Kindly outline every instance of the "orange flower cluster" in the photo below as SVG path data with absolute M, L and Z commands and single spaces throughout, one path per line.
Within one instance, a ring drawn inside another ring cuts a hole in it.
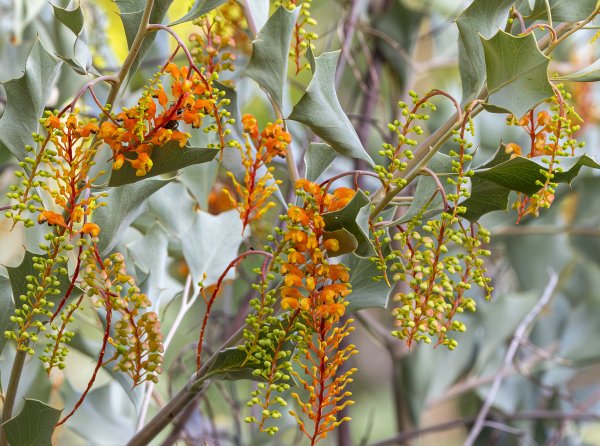
M 146 88 L 136 106 L 125 109 L 100 125 L 99 138 L 110 146 L 113 152 L 113 168 L 116 170 L 121 168 L 125 162 L 129 162 L 138 176 L 143 176 L 150 171 L 153 165 L 151 157 L 153 150 L 171 141 L 176 141 L 181 148 L 185 146 L 191 134 L 177 130 L 178 123 L 183 122 L 197 129 L 201 126 L 203 118 L 214 111 L 214 101 L 211 97 L 211 88 L 204 78 L 196 72 L 190 72 L 188 67 L 178 67 L 172 63 L 168 63 L 162 72 L 157 74 L 150 86 Z M 170 76 L 171 90 L 170 99 L 159 78 L 166 73 Z M 135 158 L 125 157 L 129 154 L 135 155 Z
M 576 148 L 582 146 L 572 137 L 580 128 L 581 119 L 574 109 L 565 102 L 563 95 L 567 98 L 571 96 L 566 94 L 559 83 L 557 93 L 549 102 L 552 115 L 546 111 L 540 111 L 536 117 L 534 109 L 518 120 L 513 116 L 507 117 L 507 124 L 521 126 L 530 137 L 530 146 L 529 153 L 525 154 L 520 146 L 514 143 L 510 143 L 506 145 L 505 151 L 515 156 L 525 156 L 529 158 L 543 156 L 547 157 L 543 161 L 547 166 L 547 171 L 541 171 L 546 178 L 539 192 L 530 197 L 520 194 L 518 199 L 514 206 L 518 212 L 517 223 L 527 214 L 538 216 L 541 208 L 548 208 L 554 200 L 556 183 L 552 181 L 553 173 L 557 168 L 555 161 L 555 156 L 574 156 Z
M 298 359 L 301 372 L 291 372 L 308 394 L 291 393 L 301 407 L 301 413 L 289 412 L 296 418 L 301 430 L 313 445 L 327 436 L 330 431 L 349 418 L 337 418 L 345 406 L 354 403 L 347 398 L 352 394 L 344 389 L 352 380 L 353 368 L 340 373 L 342 365 L 357 352 L 354 345 L 342 346 L 342 341 L 353 331 L 352 320 L 341 321 L 348 303 L 345 299 L 351 292 L 348 268 L 341 264 L 330 264 L 327 253 L 332 254 L 339 250 L 339 240 L 327 237 L 323 214 L 341 209 L 349 203 L 355 194 L 353 189 L 339 188 L 331 194 L 316 184 L 301 178 L 296 183 L 297 193 L 304 202 L 303 206 L 290 206 L 286 216 L 287 229 L 284 234 L 286 246 L 287 261 L 281 265 L 280 271 L 284 278 L 284 284 L 281 288 L 281 308 L 294 311 L 305 328 L 300 334 L 301 340 Z
M 523 116 L 520 120 L 516 121 L 513 116 L 509 117 L 509 124 L 516 124 L 525 129 L 531 138 L 530 152 L 526 155 L 528 158 L 551 154 L 551 151 L 554 146 L 547 145 L 547 141 L 548 133 L 553 133 L 555 125 L 550 114 L 546 111 L 542 111 L 538 113 L 536 118 L 533 111 Z M 510 153 L 513 156 L 525 156 L 522 152 L 522 148 L 518 145 L 514 143 L 510 143 L 506 145 L 506 153 Z
M 234 198 L 226 189 L 223 190 L 229 197 L 232 204 L 238 211 L 242 220 L 244 229 L 251 221 L 260 219 L 275 204 L 266 200 L 277 190 L 277 186 L 280 182 L 272 176 L 273 167 L 268 166 L 275 156 L 285 157 L 287 148 L 291 141 L 291 136 L 284 128 L 281 121 L 267 124 L 263 131 L 259 132 L 258 124 L 254 116 L 247 114 L 242 117 L 242 122 L 246 139 L 244 147 L 238 146 L 245 171 L 243 183 L 238 182 L 233 174 L 228 172 L 240 200 Z
M 287 213 L 288 228 L 284 236 L 289 245 L 287 252 L 287 262 L 282 265 L 281 270 L 285 284 L 281 289 L 282 309 L 301 309 L 306 312 L 311 312 L 315 318 L 338 318 L 344 314 L 345 310 L 344 298 L 350 293 L 349 277 L 346 266 L 330 264 L 327 259 L 327 252 L 333 253 L 339 250 L 339 241 L 334 238 L 327 238 L 325 232 L 325 223 L 321 214 L 343 208 L 353 198 L 355 191 L 347 188 L 339 188 L 332 194 L 327 193 L 317 184 L 301 179 L 296 182 L 296 187 L 306 203 L 304 207 L 290 206 Z
M 94 163 L 93 159 L 98 145 L 93 143 L 94 136 L 100 131 L 95 119 L 82 121 L 78 118 L 76 109 L 68 115 L 49 111 L 40 121 L 47 133 L 46 137 L 34 134 L 34 139 L 41 144 L 37 154 L 32 146 L 25 147 L 33 155 L 26 158 L 21 164 L 27 172 L 19 171 L 14 173 L 22 179 L 22 187 L 13 186 L 9 197 L 18 201 L 6 215 L 16 221 L 23 221 L 26 227 L 34 226 L 33 220 L 24 218 L 22 214 L 27 211 L 33 214 L 37 213 L 37 223 L 61 227 L 71 235 L 80 232 L 73 226 L 83 222 L 85 217 L 90 215 L 97 206 L 97 197 L 90 193 L 91 186 L 97 177 L 90 177 L 90 170 Z M 41 197 L 35 193 L 38 187 L 48 193 L 55 205 L 55 210 L 48 209 Z M 49 177 L 53 181 L 46 181 Z

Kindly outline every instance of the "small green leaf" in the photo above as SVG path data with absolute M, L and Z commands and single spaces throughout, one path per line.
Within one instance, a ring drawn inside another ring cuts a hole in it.
M 173 26 L 179 24 L 187 22 L 206 14 L 220 6 L 228 0 L 195 0 L 194 4 L 193 4 L 188 13 L 179 19 L 169 24 L 169 26 Z
M 54 4 L 52 4 L 55 16 L 57 19 L 71 30 L 75 36 L 79 36 L 83 29 L 84 21 L 83 11 L 80 6 L 81 6 L 78 0 L 75 0 L 75 7 L 69 9 L 60 7 Z
M 485 82 L 486 72 L 484 54 L 480 39 L 480 35 L 486 38 L 491 38 L 505 25 L 510 7 L 514 4 L 514 0 L 489 1 L 485 0 L 476 0 L 457 17 L 456 21 L 459 32 L 459 68 L 462 81 L 463 94 L 461 102 L 466 103 L 477 97 Z
M 231 381 L 241 380 L 264 381 L 264 377 L 255 375 L 252 372 L 257 369 L 264 370 L 262 364 L 255 366 L 247 361 L 248 357 L 247 352 L 236 347 L 232 347 L 220 351 L 215 360 L 203 376 L 203 380 L 208 378 Z M 294 351 L 294 345 L 288 341 L 283 343 L 282 350 L 289 351 Z M 291 379 L 288 383 L 294 387 L 295 382 Z M 280 358 L 278 363 L 284 362 L 286 358 Z
M 193 277 L 201 281 L 205 273 L 207 278 L 202 281 L 206 287 L 215 284 L 230 262 L 237 256 L 239 248 L 243 240 L 242 231 L 242 224 L 237 210 L 231 210 L 215 216 L 203 211 L 198 212 L 193 225 L 187 233 L 181 235 L 184 256 Z M 232 269 L 226 277 L 230 278 L 234 276 L 236 270 Z
M 153 167 L 147 174 L 141 177 L 135 175 L 135 171 L 128 162 L 124 163 L 121 169 L 112 171 L 109 183 L 111 187 L 134 183 L 148 178 L 179 170 L 188 166 L 205 163 L 212 161 L 219 152 L 220 149 L 187 147 L 181 148 L 177 141 L 171 141 L 164 145 L 153 149 L 151 158 L 153 162 Z
M 269 95 L 279 109 L 283 114 L 283 105 L 284 87 L 287 73 L 289 49 L 294 29 L 300 8 L 290 11 L 281 5 L 273 14 L 258 34 L 257 39 L 252 42 L 252 55 L 245 74 L 257 82 Z
M 491 167 L 478 169 L 474 169 L 474 178 L 480 178 L 509 189 L 515 191 L 530 195 L 534 194 L 541 189 L 539 182 L 544 183 L 546 178 L 542 171 L 548 171 L 547 164 L 542 161 L 545 157 L 524 158 L 519 156 Z M 584 165 L 596 169 L 600 169 L 600 165 L 587 155 L 572 157 L 556 157 L 555 162 L 553 182 L 570 184 Z
M 591 65 L 583 69 L 571 74 L 564 76 L 558 77 L 553 79 L 561 81 L 582 82 L 596 82 L 600 80 L 600 59 Z
M 549 0 L 553 22 L 559 22 L 578 21 L 583 20 L 590 16 L 594 11 L 597 4 L 597 0 Z M 540 20 L 548 20 L 547 11 L 546 0 L 530 0 L 526 6 L 530 9 L 523 11 L 526 19 L 535 21 Z
M 355 254 L 361 257 L 368 257 L 374 255 L 375 251 L 369 235 L 369 222 L 370 200 L 360 189 L 345 207 L 339 210 L 323 214 L 323 218 L 325 222 L 325 230 L 330 232 L 345 229 L 356 238 L 357 246 L 355 250 Z
M 323 172 L 329 167 L 336 157 L 336 152 L 328 144 L 322 143 L 310 143 L 304 157 L 306 168 L 306 172 L 305 177 L 310 181 L 316 181 Z
M 288 119 L 300 122 L 308 126 L 337 152 L 348 157 L 362 159 L 373 165 L 373 161 L 362 145 L 354 128 L 342 108 L 337 97 L 335 89 L 335 73 L 338 58 L 340 51 L 324 53 L 314 59 L 316 67 L 311 81 L 305 93 L 293 109 Z
M 241 366 L 247 358 L 247 354 L 245 351 L 241 350 L 236 347 L 232 347 L 219 352 L 216 359 L 209 369 L 206 372 L 203 378 L 216 378 L 216 379 L 232 381 L 244 379 L 258 381 L 262 381 L 262 379 L 252 374 L 254 369 L 248 364 Z
M 533 33 L 520 37 L 513 36 L 503 31 L 499 31 L 495 36 L 488 40 L 482 38 L 482 44 L 484 49 L 487 75 L 487 86 L 489 94 L 485 107 L 490 112 L 508 112 L 517 117 L 521 117 L 529 110 L 542 101 L 550 97 L 554 94 L 547 76 L 549 58 L 540 51 Z
M 14 312 L 14 303 L 12 297 L 12 292 L 9 278 L 0 275 L 0 354 L 1 354 L 5 345 L 7 340 L 4 334 L 5 331 L 10 330 L 15 326 L 9 319 Z
M 372 278 L 383 275 L 382 271 L 378 270 L 376 264 L 368 259 L 356 257 L 356 255 L 348 254 L 343 258 L 341 262 L 350 269 L 350 282 L 352 286 L 352 291 L 347 298 L 349 302 L 348 311 L 355 311 L 366 308 L 386 308 L 393 289 L 389 287 L 383 279 L 379 280 L 375 280 Z
M 62 411 L 47 405 L 40 401 L 31 399 L 26 399 L 23 408 L 18 415 L 2 424 L 4 430 L 11 446 L 53 446 L 51 441 L 55 426 L 59 419 Z
M 58 20 L 71 30 L 76 37 L 73 48 L 73 57 L 69 57 L 62 55 L 57 55 L 70 66 L 79 74 L 85 75 L 90 71 L 95 72 L 92 65 L 92 56 L 88 46 L 86 37 L 83 31 L 84 21 L 84 17 L 79 0 L 74 0 L 70 3 L 68 8 L 62 8 L 56 5 L 52 4 L 55 16 Z
M 144 205 L 147 198 L 171 181 L 172 180 L 145 179 L 143 181 L 109 189 L 107 198 L 101 200 L 107 204 L 95 210 L 92 219 L 94 223 L 98 224 L 101 229 L 99 247 L 101 254 L 104 255 L 110 251 L 117 243 L 125 230 L 145 209 Z
M 37 39 L 28 57 L 24 75 L 20 78 L 11 80 L 3 84 L 6 92 L 7 101 L 4 113 L 0 119 L 0 147 L 5 147 L 21 161 L 28 155 L 25 145 L 33 145 L 32 133 L 38 132 L 39 120 L 42 115 L 45 105 L 62 62 L 51 55 Z

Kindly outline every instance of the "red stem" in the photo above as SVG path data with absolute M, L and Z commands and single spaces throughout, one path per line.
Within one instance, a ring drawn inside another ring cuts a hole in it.
M 217 282 L 214 290 L 208 302 L 201 329 L 197 349 L 197 356 L 196 360 L 197 370 L 199 371 L 201 367 L 201 357 L 205 332 L 211 310 L 223 282 L 230 270 L 237 266 L 237 263 L 250 255 L 256 254 L 257 255 L 262 255 L 268 258 L 273 258 L 272 254 L 265 251 L 251 250 L 240 255 L 231 261 L 219 278 Z
M 106 309 L 106 325 L 102 343 L 101 350 L 98 357 L 97 362 L 91 377 L 87 384 L 86 388 L 73 408 L 66 416 L 57 423 L 55 427 L 62 425 L 76 412 L 81 405 L 94 384 L 98 371 L 102 366 L 107 344 L 109 340 L 112 317 L 112 303 L 110 299 L 110 292 L 107 292 L 104 298 Z M 97 245 L 94 245 L 95 256 L 101 268 L 104 269 L 104 265 L 100 258 Z

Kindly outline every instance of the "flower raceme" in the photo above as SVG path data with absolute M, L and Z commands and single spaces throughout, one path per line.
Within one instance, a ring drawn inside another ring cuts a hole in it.
M 290 206 L 287 213 L 288 228 L 284 235 L 284 240 L 288 242 L 287 261 L 281 266 L 281 272 L 284 277 L 284 285 L 281 289 L 282 309 L 293 310 L 300 308 L 304 311 L 312 311 L 317 318 L 339 318 L 345 313 L 345 304 L 344 299 L 350 292 L 349 275 L 345 266 L 338 264 L 330 264 L 327 258 L 327 253 L 336 253 L 339 249 L 339 241 L 334 238 L 326 238 L 325 224 L 322 214 L 340 209 L 347 205 L 355 194 L 354 190 L 347 188 L 339 188 L 331 194 L 326 192 L 317 184 L 301 179 L 296 182 L 297 190 L 305 202 L 305 207 Z
M 254 329 L 243 332 L 247 342 L 242 346 L 248 356 L 246 362 L 256 367 L 255 374 L 260 376 L 267 382 L 259 384 L 248 405 L 262 407 L 260 420 L 247 416 L 246 422 L 257 422 L 261 431 L 274 435 L 279 427 L 267 424 L 268 419 L 279 419 L 282 415 L 274 406 L 287 406 L 285 399 L 277 395 L 290 389 L 289 381 L 293 375 L 302 389 L 291 394 L 298 403 L 300 410 L 291 412 L 312 446 L 325 437 L 329 432 L 349 418 L 338 416 L 343 407 L 354 403 L 347 398 L 352 394 L 345 389 L 356 369 L 342 370 L 345 362 L 357 352 L 353 344 L 341 343 L 353 330 L 353 320 L 344 318 L 347 303 L 345 299 L 351 292 L 348 268 L 341 264 L 330 263 L 329 257 L 341 249 L 339 241 L 327 235 L 323 214 L 344 208 L 353 197 L 356 191 L 346 188 L 339 188 L 332 193 L 315 183 L 302 179 L 295 184 L 301 204 L 289 206 L 286 214 L 282 216 L 286 229 L 275 229 L 280 238 L 268 238 L 277 245 L 272 249 L 273 259 L 267 271 L 279 272 L 284 280 L 278 292 L 282 313 L 280 317 L 271 316 L 276 299 L 277 289 L 269 290 L 266 282 L 256 287 L 261 297 L 250 303 L 256 308 L 256 315 L 248 315 L 247 323 Z M 250 137 L 256 128 L 252 120 L 247 117 L 245 125 Z M 263 278 L 270 275 L 263 272 Z M 299 365 L 296 370 L 292 363 Z
M 555 171 L 561 171 L 556 156 L 574 156 L 576 148 L 582 147 L 583 143 L 579 143 L 572 137 L 580 128 L 581 118 L 576 112 L 566 101 L 571 96 L 563 90 L 563 86 L 559 84 L 554 96 L 549 100 L 551 113 L 545 110 L 539 111 L 536 116 L 535 110 L 531 110 L 520 119 L 516 119 L 512 114 L 507 119 L 507 125 L 522 127 L 530 138 L 530 145 L 528 153 L 524 153 L 523 149 L 516 143 L 510 143 L 506 145 L 505 152 L 513 157 L 518 156 L 524 156 L 528 158 L 544 156 L 542 160 L 547 166 L 546 170 L 540 171 L 546 178 L 538 192 L 530 197 L 520 194 L 518 199 L 513 206 L 518 212 L 517 223 L 526 215 L 538 216 L 541 209 L 550 207 L 555 197 L 554 192 L 557 185 L 552 179 Z
M 237 144 L 245 171 L 243 182 L 239 182 L 232 173 L 228 172 L 237 194 L 237 200 L 227 189 L 223 190 L 228 196 L 233 206 L 238 210 L 244 229 L 252 221 L 260 219 L 267 211 L 273 207 L 274 203 L 268 201 L 269 197 L 275 192 L 280 181 L 274 179 L 272 172 L 274 168 L 270 164 L 275 156 L 285 157 L 288 146 L 291 142 L 291 135 L 285 130 L 281 121 L 267 124 L 260 133 L 257 121 L 254 116 L 247 114 L 242 117 L 245 141 L 244 146 Z
M 352 319 L 343 319 L 348 302 L 344 299 L 351 293 L 348 268 L 341 264 L 331 264 L 327 256 L 339 250 L 339 241 L 334 238 L 326 238 L 325 224 L 322 214 L 340 209 L 347 205 L 356 193 L 353 189 L 339 188 L 330 195 L 318 185 L 306 180 L 300 180 L 296 182 L 297 191 L 304 203 L 304 207 L 290 206 L 287 213 L 287 229 L 283 237 L 287 244 L 287 261 L 282 264 L 280 271 L 284 278 L 284 284 L 281 288 L 281 308 L 299 313 L 298 319 L 306 329 L 300 331 L 297 360 L 301 371 L 291 371 L 306 393 L 296 392 L 291 393 L 300 408 L 300 412 L 290 411 L 297 421 L 301 430 L 313 445 L 325 438 L 330 431 L 349 418 L 338 415 L 344 407 L 354 403 L 347 398 L 352 394 L 345 389 L 356 369 L 341 370 L 346 361 L 358 351 L 353 344 L 343 345 L 343 341 L 353 330 Z
M 123 110 L 101 124 L 98 137 L 110 146 L 113 152 L 113 169 L 120 169 L 126 161 L 130 163 L 137 176 L 144 176 L 154 167 L 151 158 L 153 150 L 171 141 L 175 142 L 182 148 L 186 145 L 191 135 L 189 133 L 177 130 L 178 123 L 182 122 L 196 128 L 201 126 L 204 117 L 214 112 L 215 102 L 211 95 L 212 88 L 198 72 L 190 72 L 188 67 L 179 67 L 172 63 L 168 63 L 163 70 L 156 75 L 150 85 L 146 87 L 137 105 Z M 161 77 L 165 74 L 169 76 L 170 86 L 170 96 L 165 90 Z

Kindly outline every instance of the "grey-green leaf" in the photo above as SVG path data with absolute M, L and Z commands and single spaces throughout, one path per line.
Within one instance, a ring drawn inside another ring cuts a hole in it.
M 187 22 L 206 14 L 225 3 L 228 0 L 195 0 L 194 4 L 193 4 L 188 13 L 179 19 L 171 23 L 169 26 L 171 26 Z
M 86 40 L 87 40 L 83 29 L 84 23 L 84 17 L 79 0 L 74 0 L 69 3 L 69 8 L 62 8 L 56 5 L 52 4 L 55 16 L 58 20 L 71 30 L 76 37 L 73 48 L 73 56 L 69 57 L 65 55 L 57 55 L 78 73 L 84 75 L 91 71 L 95 73 L 95 70 L 92 65 L 92 56 Z
M 323 172 L 329 167 L 336 157 L 336 152 L 328 144 L 322 143 L 310 143 L 304 157 L 306 169 L 305 177 L 310 181 L 316 181 Z
M 579 21 L 585 19 L 592 14 L 595 9 L 597 4 L 597 0 L 549 0 L 553 22 L 558 22 Z M 526 19 L 531 20 L 547 20 L 547 11 L 546 0 L 529 0 L 527 7 L 530 9 L 527 11 L 523 11 Z M 534 3 L 532 8 L 530 3 Z
M 519 118 L 536 105 L 554 94 L 547 76 L 549 58 L 540 51 L 533 33 L 518 38 L 500 30 L 495 36 L 488 40 L 482 38 L 482 44 L 484 49 L 487 75 L 487 86 L 489 94 L 486 104 L 486 109 L 493 112 L 508 112 Z
M 355 254 L 361 257 L 367 257 L 375 255 L 375 251 L 369 235 L 369 223 L 370 201 L 368 197 L 360 189 L 345 207 L 336 211 L 330 212 L 323 214 L 323 218 L 325 222 L 325 231 L 336 231 L 340 229 L 345 229 L 356 238 L 357 246 L 355 250 Z
M 260 31 L 252 44 L 253 49 L 251 58 L 246 70 L 246 74 L 257 82 L 263 89 L 267 91 L 273 101 L 283 114 L 283 105 L 284 89 L 287 73 L 290 43 L 300 8 L 290 11 L 281 5 L 275 12 Z
M 32 133 L 37 132 L 39 127 L 39 120 L 42 115 L 45 105 L 62 62 L 50 54 L 37 39 L 28 57 L 24 75 L 20 78 L 11 80 L 3 84 L 6 92 L 7 101 L 4 113 L 0 119 L 0 147 L 5 147 L 21 161 L 29 154 L 25 149 L 25 145 L 33 145 Z
M 354 128 L 342 108 L 337 97 L 335 89 L 335 74 L 339 51 L 325 53 L 315 58 L 315 71 L 312 79 L 305 93 L 293 109 L 288 119 L 300 122 L 308 126 L 337 152 L 348 157 L 362 159 L 373 165 L 373 161 L 362 145 Z
M 242 231 L 242 224 L 237 211 L 231 210 L 215 216 L 203 211 L 198 212 L 194 223 L 187 233 L 181 235 L 184 256 L 194 278 L 201 280 L 205 274 L 204 285 L 209 286 L 215 283 L 231 261 L 238 255 L 239 248 L 243 240 Z M 227 276 L 228 278 L 233 277 L 235 271 L 231 270 Z
M 546 177 L 541 171 L 548 171 L 548 165 L 542 161 L 547 157 L 536 157 L 532 158 L 516 157 L 509 160 L 489 168 L 474 169 L 474 178 L 480 178 L 509 189 L 515 191 L 530 195 L 534 194 L 540 190 L 540 183 L 546 182 Z M 591 167 L 595 169 L 600 169 L 600 165 L 587 155 L 572 157 L 556 157 L 555 162 L 553 182 L 570 184 L 583 166 Z
M 392 290 L 383 279 L 374 281 L 373 277 L 382 275 L 382 271 L 378 270 L 376 264 L 368 259 L 358 257 L 348 253 L 341 262 L 350 269 L 350 282 L 352 286 L 352 291 L 347 298 L 349 302 L 348 311 L 355 311 L 366 308 L 383 308 L 387 307 Z
M 177 141 L 171 141 L 164 145 L 153 149 L 151 159 L 153 162 L 153 167 L 145 176 L 139 177 L 129 163 L 125 162 L 120 170 L 113 170 L 110 179 L 109 186 L 119 186 L 136 182 L 148 178 L 178 170 L 188 166 L 209 162 L 213 160 L 219 152 L 219 149 L 187 147 L 181 148 Z
M 25 403 L 20 413 L 13 418 L 7 421 L 2 425 L 11 446 L 52 446 L 52 436 L 55 426 L 58 421 L 62 411 L 56 409 L 40 401 L 31 399 L 25 399 Z
M 110 251 L 116 244 L 126 228 L 132 223 L 135 218 L 143 212 L 146 199 L 172 180 L 145 179 L 143 181 L 109 189 L 108 191 L 109 196 L 102 200 L 108 204 L 100 207 L 93 213 L 92 220 L 101 227 L 99 247 L 102 255 Z
M 470 196 L 465 200 L 461 202 L 461 206 L 467 207 L 466 212 L 461 216 L 471 221 L 476 221 L 483 215 L 490 212 L 498 210 L 502 210 L 506 211 L 508 208 L 508 200 L 511 190 L 480 177 L 476 176 L 471 178 L 471 187 Z M 492 158 L 481 165 L 476 169 L 484 169 L 489 168 L 510 160 L 511 155 L 506 152 L 504 143 L 500 147 L 496 152 Z
M 484 54 L 480 39 L 480 35 L 486 38 L 490 38 L 496 34 L 500 28 L 504 28 L 510 7 L 514 4 L 514 0 L 501 0 L 497 1 L 481 0 L 476 0 L 457 17 L 456 21 L 459 32 L 459 68 L 462 81 L 463 98 L 462 102 L 467 103 L 476 97 L 485 83 L 486 73 Z
M 596 82 L 600 80 L 600 59 L 589 66 L 583 69 L 571 74 L 564 76 L 559 77 L 554 79 L 561 81 L 582 82 Z
M 75 1 L 76 7 L 69 9 L 60 7 L 54 4 L 52 4 L 55 16 L 57 19 L 71 30 L 75 36 L 79 35 L 83 29 L 84 21 L 84 17 L 78 0 Z

